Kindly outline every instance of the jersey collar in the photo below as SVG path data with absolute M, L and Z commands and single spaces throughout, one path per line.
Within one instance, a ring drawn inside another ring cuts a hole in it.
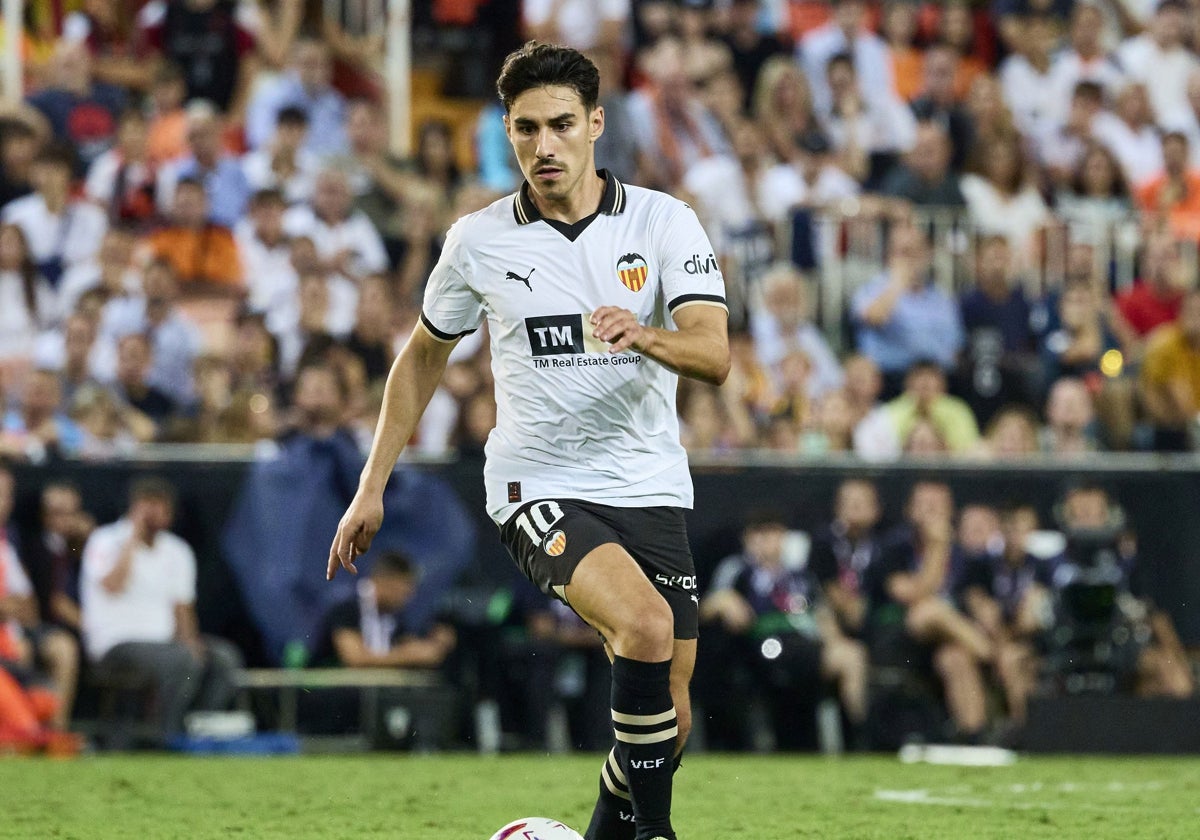
M 624 211 L 626 203 L 624 187 L 614 175 L 605 169 L 598 169 L 597 174 L 604 178 L 606 183 L 598 211 L 607 215 L 619 215 Z M 513 208 L 515 218 L 519 225 L 529 224 L 544 218 L 530 197 L 528 183 L 524 181 L 514 199 Z

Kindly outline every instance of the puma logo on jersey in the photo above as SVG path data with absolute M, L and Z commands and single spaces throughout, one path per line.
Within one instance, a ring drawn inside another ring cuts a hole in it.
M 528 274 L 524 277 L 521 276 L 512 271 L 507 271 L 505 277 L 506 280 L 514 280 L 523 283 L 531 292 L 532 290 L 530 279 L 536 268 L 530 270 Z

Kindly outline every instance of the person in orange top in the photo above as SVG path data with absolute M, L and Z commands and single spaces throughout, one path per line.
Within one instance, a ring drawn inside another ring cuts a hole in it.
M 1200 170 L 1190 168 L 1190 152 L 1188 137 L 1180 131 L 1173 131 L 1163 135 L 1162 142 L 1163 171 L 1137 188 L 1136 197 L 1138 205 L 1144 213 L 1164 215 L 1173 234 L 1182 239 L 1200 240 Z
M 184 295 L 241 295 L 244 291 L 243 267 L 237 245 L 229 229 L 211 222 L 208 217 L 208 199 L 203 185 L 197 180 L 184 178 L 177 183 L 171 225 L 154 232 L 146 240 L 150 258 L 167 261 L 176 270 Z
M 885 7 L 882 19 L 882 35 L 888 44 L 897 93 L 904 101 L 911 102 L 921 93 L 924 82 L 924 53 L 914 45 L 918 24 L 918 11 L 915 4 L 906 0 L 895 0 Z
M 150 94 L 152 110 L 147 140 L 147 151 L 152 165 L 157 166 L 185 155 L 189 152 L 185 108 L 186 84 L 183 72 L 176 64 L 164 63 L 156 71 Z

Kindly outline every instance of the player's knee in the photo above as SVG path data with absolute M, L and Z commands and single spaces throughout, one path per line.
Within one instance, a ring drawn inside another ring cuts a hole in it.
M 632 612 L 618 642 L 621 649 L 618 653 L 625 656 L 646 661 L 660 661 L 670 658 L 674 635 L 674 624 L 672 612 L 664 599 L 658 597 L 646 602 Z

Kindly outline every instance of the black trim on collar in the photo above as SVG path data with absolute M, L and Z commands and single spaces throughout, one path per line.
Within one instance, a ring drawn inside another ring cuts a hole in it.
M 560 225 L 566 225 L 569 229 L 579 225 L 584 227 L 594 219 L 597 213 L 603 213 L 607 215 L 619 215 L 624 211 L 626 204 L 625 188 L 615 176 L 605 169 L 599 169 L 596 173 L 605 179 L 606 185 L 597 211 L 572 225 L 560 222 L 554 225 L 558 230 Z M 514 217 L 519 225 L 526 225 L 544 218 L 528 194 L 528 182 L 523 182 L 514 199 L 513 206 Z

